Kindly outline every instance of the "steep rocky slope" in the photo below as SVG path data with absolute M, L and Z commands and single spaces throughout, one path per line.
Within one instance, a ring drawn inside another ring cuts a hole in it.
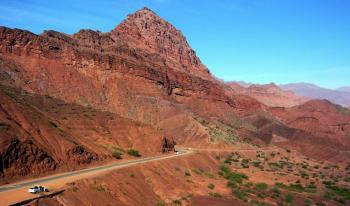
M 0 85 L 0 160 L 0 174 L 2 182 L 11 179 L 26 176 L 40 175 L 59 170 L 70 170 L 83 167 L 89 164 L 102 162 L 113 158 L 112 153 L 115 147 L 125 149 L 134 148 L 139 150 L 142 155 L 161 153 L 161 136 L 160 132 L 149 126 L 123 118 L 108 112 L 104 112 L 87 107 L 83 107 L 79 105 L 66 103 L 60 100 L 49 97 L 26 93 L 12 88 Z

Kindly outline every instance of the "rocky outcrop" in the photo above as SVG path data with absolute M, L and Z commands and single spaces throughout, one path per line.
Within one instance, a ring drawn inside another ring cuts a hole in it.
M 15 138 L 10 138 L 0 137 L 0 146 L 1 150 L 0 155 L 0 176 L 8 178 L 15 176 L 25 176 L 31 174 L 39 174 L 41 173 L 55 170 L 58 164 L 50 155 L 41 149 L 30 140 L 26 140 L 22 142 Z
M 161 149 L 164 154 L 164 152 L 175 151 L 175 147 L 176 143 L 175 143 L 174 139 L 170 139 L 165 137 L 162 140 Z
M 170 65 L 175 64 L 180 66 L 180 68 L 184 69 L 192 73 L 192 74 L 209 75 L 209 70 L 201 63 L 200 59 L 196 56 L 195 51 L 191 49 L 182 33 L 169 23 L 161 18 L 148 8 L 144 8 L 130 15 L 119 25 L 111 32 L 111 37 L 117 41 L 121 39 L 133 47 L 149 51 L 164 56 L 167 61 L 166 63 Z

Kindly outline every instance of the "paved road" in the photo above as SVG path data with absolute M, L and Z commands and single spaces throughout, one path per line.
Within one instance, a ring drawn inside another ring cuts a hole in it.
M 139 164 L 155 161 L 172 158 L 185 155 L 192 153 L 192 151 L 183 149 L 179 151 L 179 154 L 176 154 L 164 156 L 165 155 L 152 157 L 142 158 L 135 160 L 119 163 L 114 163 L 102 166 L 74 171 L 48 177 L 40 178 L 38 179 L 25 181 L 20 183 L 16 183 L 9 185 L 0 186 L 0 194 L 7 191 L 12 190 L 16 190 L 21 189 L 25 187 L 29 187 L 34 185 L 46 183 L 70 177 L 83 175 L 91 173 L 102 172 L 115 169 L 118 168 L 126 167 L 134 165 Z
M 32 198 L 38 196 L 28 193 L 27 190 L 28 188 L 34 185 L 39 185 L 43 184 L 49 188 L 56 190 L 61 188 L 64 184 L 85 178 L 88 178 L 94 175 L 99 175 L 104 172 L 135 165 L 140 164 L 172 158 L 190 154 L 196 151 L 232 151 L 230 152 L 239 151 L 255 151 L 253 150 L 272 151 L 276 149 L 261 148 L 259 149 L 215 149 L 179 148 L 178 146 L 177 150 L 179 150 L 179 154 L 165 155 L 150 157 L 142 158 L 135 160 L 117 163 L 113 163 L 106 165 L 85 169 L 71 172 L 67 172 L 55 175 L 14 183 L 7 185 L 0 186 L 0 205 L 9 205 L 21 201 Z

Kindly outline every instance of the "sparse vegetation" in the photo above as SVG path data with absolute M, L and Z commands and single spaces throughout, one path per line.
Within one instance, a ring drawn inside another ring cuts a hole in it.
M 212 190 L 213 189 L 215 188 L 215 185 L 211 183 L 211 184 L 208 185 L 208 188 Z
M 120 151 L 116 150 L 114 150 L 112 154 L 115 159 L 122 159 L 122 153 Z
M 130 149 L 126 152 L 130 155 L 136 157 L 141 157 L 141 155 L 138 150 L 134 149 Z
M 244 200 L 242 201 L 246 202 L 249 200 L 247 199 L 248 195 L 247 192 L 243 191 L 239 189 L 237 189 L 233 190 L 233 192 L 234 196 L 241 200 Z
M 245 174 L 231 171 L 227 166 L 223 165 L 220 168 L 219 175 L 223 176 L 226 179 L 232 182 L 238 183 L 242 183 L 244 179 L 248 179 L 248 178 Z
M 165 206 L 165 203 L 161 202 L 159 202 L 154 205 L 156 206 Z
M 268 187 L 266 183 L 256 183 L 255 188 L 258 190 L 263 191 L 261 190 L 266 190 Z
M 294 199 L 294 196 L 291 194 L 287 194 L 285 197 L 285 201 L 288 203 L 292 203 Z
M 212 193 L 214 192 L 210 192 L 209 195 L 216 198 L 222 198 L 222 195 L 216 192 Z
M 182 204 L 181 200 L 180 200 L 176 199 L 178 200 L 173 200 L 173 204 L 178 205 L 182 205 Z

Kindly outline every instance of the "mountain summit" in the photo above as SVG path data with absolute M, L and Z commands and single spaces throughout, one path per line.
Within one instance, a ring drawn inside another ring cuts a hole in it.
M 154 12 L 145 6 L 143 9 L 139 10 L 132 14 L 128 15 L 128 17 L 111 32 L 111 37 L 116 40 L 121 39 L 132 47 L 150 51 L 150 52 L 160 54 L 167 59 L 167 63 L 171 65 L 180 63 L 180 66 L 191 72 L 207 75 L 209 74 L 209 70 L 203 65 L 193 49 L 189 45 L 186 39 L 181 32 L 168 22 L 161 18 Z

